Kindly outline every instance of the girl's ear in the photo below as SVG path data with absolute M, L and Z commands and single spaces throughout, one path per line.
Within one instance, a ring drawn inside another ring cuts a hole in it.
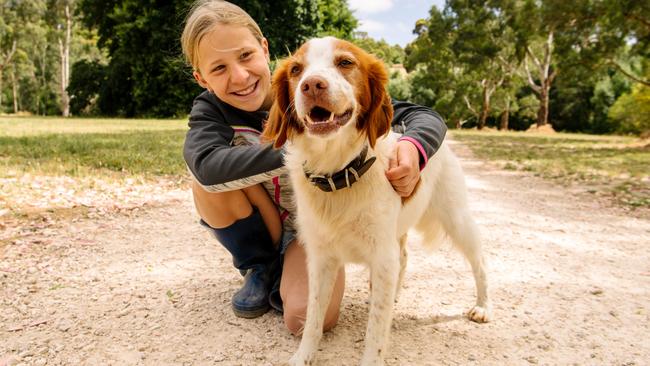
M 269 61 L 270 63 L 270 54 L 268 44 L 268 42 L 266 38 L 262 38 L 261 43 L 261 45 L 263 49 L 265 57 L 268 63 Z
M 209 89 L 209 86 L 207 82 L 202 76 L 199 71 L 195 71 L 197 70 L 193 71 L 193 75 L 195 79 L 201 87 L 206 88 L 204 89 Z
M 386 86 L 388 81 L 388 75 L 382 62 L 373 57 L 369 57 L 368 64 L 368 87 L 370 98 L 365 115 L 359 119 L 357 126 L 359 129 L 364 130 L 369 140 L 371 147 L 373 147 L 377 139 L 389 132 L 393 116 L 393 111 L 391 99 L 386 90 Z
M 294 129 L 298 127 L 294 121 L 293 112 L 290 108 L 290 95 L 288 75 L 288 62 L 285 60 L 279 64 L 273 76 L 272 88 L 272 92 L 274 96 L 274 101 L 270 110 L 268 118 L 264 126 L 262 136 L 262 140 L 268 142 L 272 142 L 275 148 L 281 148 L 287 140 L 292 134 Z

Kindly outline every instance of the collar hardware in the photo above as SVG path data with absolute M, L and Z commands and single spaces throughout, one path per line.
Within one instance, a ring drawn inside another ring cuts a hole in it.
M 366 160 L 366 156 L 368 151 L 368 146 L 366 145 L 358 156 L 347 165 L 346 167 L 339 171 L 328 175 L 322 175 L 312 174 L 306 171 L 305 170 L 305 175 L 309 182 L 325 192 L 333 192 L 345 188 L 349 188 L 361 178 L 369 169 L 376 160 L 374 156 Z

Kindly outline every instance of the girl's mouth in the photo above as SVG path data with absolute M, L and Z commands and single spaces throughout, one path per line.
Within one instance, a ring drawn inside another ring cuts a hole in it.
M 257 81 L 248 87 L 244 89 L 237 91 L 231 93 L 237 96 L 244 97 L 249 95 L 253 93 L 257 88 L 257 86 L 259 82 L 259 80 Z

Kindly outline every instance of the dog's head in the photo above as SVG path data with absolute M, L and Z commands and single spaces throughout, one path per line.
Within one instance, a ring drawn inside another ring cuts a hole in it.
M 292 55 L 280 63 L 273 76 L 272 88 L 275 98 L 262 137 L 268 141 L 273 141 L 276 148 L 281 146 L 287 141 L 301 134 L 321 138 L 333 138 L 340 130 L 353 128 L 366 136 L 371 146 L 374 146 L 376 139 L 389 131 L 393 113 L 392 104 L 386 90 L 388 75 L 381 61 L 349 42 L 330 37 L 311 40 L 302 46 Z

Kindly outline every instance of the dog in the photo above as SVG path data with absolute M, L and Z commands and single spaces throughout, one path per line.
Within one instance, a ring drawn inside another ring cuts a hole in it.
M 285 162 L 295 194 L 298 231 L 307 253 L 309 295 L 305 326 L 299 348 L 289 361 L 291 365 L 311 364 L 322 335 L 323 322 L 338 269 L 347 262 L 369 265 L 371 289 L 368 323 L 361 365 L 382 365 L 387 348 L 394 304 L 406 265 L 406 238 L 408 229 L 414 229 L 420 233 L 426 246 L 435 248 L 447 234 L 471 264 L 477 288 L 477 303 L 467 314 L 475 322 L 487 322 L 491 315 L 487 289 L 486 265 L 481 250 L 478 230 L 468 210 L 464 179 L 459 162 L 444 142 L 423 169 L 414 193 L 405 200 L 396 193 L 385 175 L 399 135 L 389 132 L 393 113 L 390 97 L 386 91 L 388 76 L 382 62 L 349 42 L 330 37 L 310 40 L 278 65 L 271 85 L 275 96 L 262 136 L 277 148 L 285 146 Z

